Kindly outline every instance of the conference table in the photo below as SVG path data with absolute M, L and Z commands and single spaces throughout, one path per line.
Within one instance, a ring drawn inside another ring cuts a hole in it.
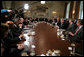
M 62 36 L 58 36 L 58 27 L 52 25 L 52 24 L 44 22 L 37 22 L 39 23 L 35 23 L 31 25 L 27 26 L 29 28 L 25 28 L 23 34 L 26 40 L 26 41 L 21 42 L 27 47 L 25 48 L 27 52 L 27 49 L 29 51 L 30 49 L 30 54 L 27 55 L 32 56 L 45 56 L 43 55 L 47 56 L 47 55 L 50 50 L 52 51 L 56 50 L 55 51 L 57 50 L 60 51 L 60 56 L 71 56 L 71 52 L 75 53 L 73 52 L 76 50 L 73 50 L 73 46 L 74 48 L 77 47 L 81 49 L 83 49 L 83 44 L 78 43 L 71 43 L 66 37 L 62 38 L 60 37 Z M 75 46 L 73 45 L 75 44 Z
M 35 29 L 34 43 L 35 47 L 36 45 L 35 49 L 35 53 L 38 57 L 39 56 L 42 54 L 46 54 L 48 50 L 54 50 L 52 49 L 56 50 L 60 50 L 61 52 L 60 56 L 69 56 L 70 54 L 70 52 L 68 48 L 69 47 L 71 46 L 70 42 L 66 40 L 62 40 L 61 38 L 57 37 L 57 28 L 53 26 L 48 23 L 48 24 L 44 22 L 37 24 L 34 29 Z
M 69 41 L 69 39 L 65 37 L 61 38 L 61 34 L 59 37 L 58 34 L 58 27 L 52 25 L 52 24 L 45 22 L 37 22 L 32 24 L 28 26 L 26 27 L 28 28 L 24 28 L 24 33 L 23 31 L 24 38 L 27 40 L 25 41 L 20 42 L 22 43 L 27 47 L 25 48 L 27 52 L 27 50 L 30 51 L 30 54 L 27 55 L 32 56 L 50 56 L 48 55 L 47 55 L 49 51 L 60 51 L 60 56 L 74 56 L 75 55 L 82 56 L 78 54 L 75 54 L 75 47 L 79 47 L 77 48 L 81 49 L 81 52 L 83 48 L 83 44 L 79 43 L 74 43 Z M 73 54 L 73 55 L 70 54 L 74 53 Z M 59 31 L 61 31 L 60 29 Z

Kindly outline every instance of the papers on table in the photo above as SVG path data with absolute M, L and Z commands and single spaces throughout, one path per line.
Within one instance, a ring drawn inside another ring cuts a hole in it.
M 24 42 L 24 46 L 25 45 L 29 46 L 30 45 L 29 42 L 29 38 L 27 34 L 24 34 L 24 38 L 27 40 Z
M 24 28 L 24 30 L 29 30 L 29 28 Z

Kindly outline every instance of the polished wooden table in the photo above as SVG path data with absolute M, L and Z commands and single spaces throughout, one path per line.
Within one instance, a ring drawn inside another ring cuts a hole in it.
M 44 23 L 39 23 L 35 28 L 35 29 L 36 34 L 34 38 L 34 43 L 36 47 L 35 49 L 36 55 L 46 54 L 49 49 L 51 50 L 55 49 L 56 50 L 60 50 L 61 52 L 61 56 L 69 56 L 70 52 L 68 49 L 68 48 L 70 45 L 70 43 L 66 40 L 61 40 L 61 38 L 58 38 L 57 35 L 57 29 L 52 26 L 48 25 L 50 24 Z

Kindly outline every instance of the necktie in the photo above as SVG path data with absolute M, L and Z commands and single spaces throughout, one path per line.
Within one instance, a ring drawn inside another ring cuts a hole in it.
M 75 35 L 76 35 L 80 28 L 78 27 L 75 33 Z

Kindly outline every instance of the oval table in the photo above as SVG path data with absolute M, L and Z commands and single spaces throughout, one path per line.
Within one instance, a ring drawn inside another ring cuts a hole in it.
M 65 40 L 61 40 L 61 38 L 58 38 L 57 35 L 57 28 L 56 28 L 49 24 L 45 23 L 41 23 L 37 24 L 37 26 L 35 28 L 36 35 L 34 37 L 34 43 L 36 47 L 35 50 L 36 55 L 46 54 L 49 49 L 51 50 L 55 49 L 53 50 L 60 50 L 61 52 L 61 56 L 69 56 L 70 54 L 70 50 L 69 52 L 68 47 L 70 47 L 70 45 L 69 41 Z

